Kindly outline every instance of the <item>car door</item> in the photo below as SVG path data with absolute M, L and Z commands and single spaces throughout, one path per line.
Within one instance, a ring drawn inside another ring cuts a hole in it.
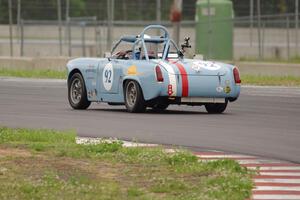
M 100 93 L 107 94 L 117 94 L 119 91 L 119 85 L 122 71 L 121 67 L 121 62 L 117 59 L 108 59 L 99 64 L 98 76 L 99 86 Z

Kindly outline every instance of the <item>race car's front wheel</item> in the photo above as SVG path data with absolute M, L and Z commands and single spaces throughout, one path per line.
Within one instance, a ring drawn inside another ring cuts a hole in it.
M 206 104 L 205 107 L 208 113 L 213 114 L 223 113 L 225 110 L 227 106 L 228 102 L 227 99 L 225 103 L 214 103 Z
M 77 109 L 86 109 L 90 106 L 91 102 L 87 100 L 87 94 L 85 84 L 83 79 L 80 73 L 76 73 L 74 74 L 73 74 L 68 83 L 68 99 L 70 104 L 72 108 Z
M 142 90 L 138 83 L 136 81 L 130 80 L 125 83 L 124 97 L 125 99 L 125 105 L 128 111 L 133 113 L 137 113 L 144 112 L 146 109 L 146 104 L 143 95 Z

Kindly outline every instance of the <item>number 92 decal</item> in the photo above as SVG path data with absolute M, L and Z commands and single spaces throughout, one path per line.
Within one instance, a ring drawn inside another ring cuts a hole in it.
M 103 85 L 106 91 L 107 89 L 107 91 L 111 90 L 113 82 L 113 68 L 112 63 L 108 63 L 107 66 L 106 64 L 103 70 L 103 74 L 102 79 Z

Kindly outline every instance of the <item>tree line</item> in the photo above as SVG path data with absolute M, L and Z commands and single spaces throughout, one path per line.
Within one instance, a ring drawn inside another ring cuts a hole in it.
M 117 20 L 156 20 L 156 0 L 115 0 L 114 19 Z M 27 20 L 57 20 L 57 0 L 49 0 L 45 1 L 37 0 L 21 0 L 21 18 Z M 70 0 L 70 8 L 69 12 L 71 17 L 90 16 L 97 16 L 97 19 L 102 20 L 107 20 L 107 0 Z M 295 10 L 294 0 L 261 0 L 261 6 L 262 14 L 274 14 L 293 13 Z M 249 16 L 250 14 L 249 4 L 250 0 L 232 0 L 233 2 L 235 16 Z M 194 20 L 195 16 L 196 0 L 183 0 L 183 20 Z M 0 23 L 4 24 L 8 22 L 8 0 L 0 0 Z M 169 20 L 169 14 L 172 0 L 161 0 L 161 20 Z M 17 10 L 18 0 L 12 0 L 12 10 L 14 23 L 16 22 L 17 16 Z M 61 0 L 61 7 L 63 20 L 65 19 L 66 7 L 66 0 Z M 254 0 L 254 15 L 256 12 L 256 0 Z

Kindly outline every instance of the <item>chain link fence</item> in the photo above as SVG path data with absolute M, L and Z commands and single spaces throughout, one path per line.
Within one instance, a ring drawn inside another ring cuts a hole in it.
M 109 51 L 113 42 L 123 35 L 136 35 L 142 30 L 144 26 L 151 24 L 161 24 L 168 27 L 172 36 L 173 30 L 172 24 L 169 20 L 170 7 L 172 0 L 127 0 L 118 0 L 86 1 L 85 6 L 90 9 L 81 7 L 77 5 L 82 0 L 60 0 L 50 1 L 44 4 L 34 5 L 30 7 L 20 0 L 8 0 L 8 2 L 12 1 L 11 10 L 13 14 L 11 26 L 3 24 L 0 29 L 0 56 L 26 56 L 30 57 L 41 56 L 68 56 L 72 57 L 83 56 L 103 56 L 104 52 Z M 264 1 L 260 3 L 256 0 L 240 0 L 247 3 L 240 4 L 233 0 L 236 15 L 234 19 L 223 19 L 226 20 L 233 20 L 234 28 L 234 38 L 233 42 L 234 52 L 234 59 L 241 60 L 284 59 L 290 59 L 298 56 L 299 51 L 298 30 L 298 10 L 296 7 L 298 0 L 286 0 L 284 6 L 274 9 L 275 14 L 269 14 L 265 12 L 266 5 Z M 195 6 L 196 0 L 188 0 L 183 2 L 183 18 L 180 29 L 180 38 L 182 39 L 186 36 L 190 36 L 193 49 L 196 45 L 195 41 Z M 42 19 L 35 19 L 34 15 L 28 15 L 28 11 L 36 13 L 40 12 L 49 13 L 49 15 Z M 278 4 L 282 0 L 274 0 L 274 4 Z M 209 26 L 206 22 L 202 26 Z M 9 27 L 11 27 L 12 31 L 10 34 Z M 209 23 L 216 23 L 212 21 Z M 28 19 L 30 17 L 34 19 Z

